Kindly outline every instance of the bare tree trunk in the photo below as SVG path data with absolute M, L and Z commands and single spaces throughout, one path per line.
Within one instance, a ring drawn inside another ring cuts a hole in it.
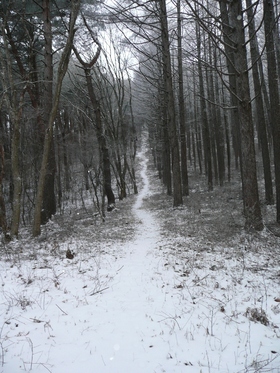
M 161 93 L 163 82 L 161 80 L 159 90 L 159 102 L 161 102 L 159 109 L 161 116 L 159 126 L 159 133 L 160 137 L 159 138 L 161 151 L 162 167 L 162 177 L 163 183 L 166 187 L 167 191 L 167 195 L 172 196 L 172 184 L 171 165 L 170 142 L 168 130 L 168 120 L 167 115 L 166 108 L 168 104 L 166 95 L 164 93 L 161 99 Z
M 214 173 L 215 184 L 218 184 L 218 167 L 217 160 L 218 162 L 217 151 L 217 145 L 215 135 L 215 129 L 217 122 L 215 107 L 208 102 L 207 108 L 208 118 L 208 125 L 209 129 L 208 130 L 210 139 L 210 143 L 212 159 L 212 166 Z M 208 100 L 213 99 L 215 100 L 214 86 L 213 81 L 213 72 L 211 67 L 206 69 L 206 86 L 205 91 L 207 91 Z M 210 47 L 208 52 L 209 58 L 208 62 L 209 66 L 212 66 L 212 61 L 211 50 Z M 205 40 L 204 43 L 205 46 Z M 205 48 L 206 50 L 206 45 Z
M 280 114 L 280 105 L 278 76 L 277 69 L 275 49 L 275 44 L 273 31 L 275 26 L 274 20 L 273 1 L 271 0 L 263 0 L 264 17 L 265 39 L 266 45 L 268 78 L 271 113 L 272 128 L 273 136 L 274 162 L 275 172 L 276 194 L 276 221 L 280 224 L 280 126 L 279 122 Z
M 252 62 L 252 69 L 254 88 L 255 95 L 257 116 L 256 115 L 257 125 L 261 146 L 263 165 L 264 172 L 265 190 L 266 203 L 270 205 L 273 204 L 273 192 L 271 171 L 269 150 L 268 143 L 267 130 L 264 109 L 261 84 L 260 78 L 258 70 L 258 65 L 257 61 L 260 60 L 260 56 L 256 34 L 254 18 L 254 14 L 251 0 L 246 0 L 247 11 L 249 27 L 250 47 L 251 56 Z
M 137 133 L 135 125 L 133 108 L 132 99 L 132 93 L 131 80 L 130 78 L 128 79 L 129 85 L 129 105 L 131 117 L 131 130 L 130 149 L 130 153 L 129 159 L 130 157 L 130 163 L 128 167 L 128 169 L 133 186 L 134 194 L 138 194 L 138 189 L 135 174 L 135 170 L 134 168 L 136 155 L 137 147 Z
M 66 139 L 68 134 L 69 137 L 69 116 L 67 110 L 65 108 L 62 118 L 60 114 L 57 117 L 57 121 L 60 131 L 61 135 L 61 139 L 62 157 L 64 169 L 64 176 L 65 190 L 68 192 L 70 189 L 70 174 L 69 165 L 67 141 Z
M 233 0 L 229 5 L 229 11 L 232 24 L 232 38 L 235 44 L 234 53 L 234 65 L 236 72 L 236 78 L 239 116 L 241 133 L 241 152 L 242 168 L 243 200 L 245 220 L 245 229 L 263 230 L 263 226 L 259 198 L 257 181 L 254 136 L 254 132 L 251 108 L 251 102 L 249 84 L 247 60 L 243 21 L 242 0 Z
M 178 75 L 179 97 L 179 111 L 180 131 L 181 153 L 181 162 L 182 184 L 182 191 L 183 195 L 189 195 L 188 175 L 187 160 L 186 132 L 185 108 L 184 91 L 183 73 L 182 52 L 182 28 L 181 5 L 181 0 L 177 0 L 177 26 L 178 58 Z
M 19 100 L 13 76 L 12 67 L 12 62 L 10 52 L 8 45 L 8 38 L 3 25 L 2 32 L 6 57 L 1 53 L 0 58 L 0 65 L 3 75 L 1 73 L 1 83 L 4 89 L 4 97 L 6 101 L 9 112 L 11 123 L 10 123 L 12 135 L 11 138 L 11 157 L 12 179 L 13 192 L 12 199 L 12 218 L 10 234 L 11 238 L 19 236 L 18 235 L 20 220 L 21 205 L 22 185 L 19 160 L 20 142 L 20 125 L 22 117 L 23 101 L 25 92 L 25 88 L 21 93 Z M 11 91 L 11 95 L 7 93 Z
M 279 9 L 279 1 L 275 0 L 273 2 L 275 5 L 274 19 L 274 23 L 275 27 L 274 28 L 274 34 L 275 48 L 277 64 L 278 76 L 280 80 L 280 27 L 279 22 L 280 18 Z M 276 18 L 275 20 L 275 16 L 276 14 Z
M 223 186 L 225 178 L 225 133 L 222 121 L 222 114 L 220 108 L 216 108 L 216 117 L 217 119 L 215 123 L 215 132 L 217 147 L 218 169 L 219 178 L 219 182 L 220 186 Z M 217 102 L 221 102 L 220 89 L 217 74 L 215 77 L 215 94 Z
M 107 198 L 107 210 L 110 211 L 114 208 L 115 202 L 115 197 L 111 185 L 111 167 L 110 163 L 109 152 L 103 127 L 102 122 L 100 104 L 94 92 L 90 70 L 84 67 L 89 95 L 93 108 L 95 114 L 96 126 L 97 137 L 100 148 L 101 153 L 102 165 L 104 188 L 105 194 Z
M 44 46 L 44 81 L 43 104 L 43 112 L 44 128 L 41 129 L 41 137 L 42 145 L 44 142 L 44 131 L 48 126 L 49 116 L 51 112 L 53 103 L 53 60 L 52 37 L 51 4 L 51 0 L 43 0 L 43 16 Z M 55 155 L 54 138 L 52 137 L 50 146 L 51 148 L 49 155 L 45 180 L 42 209 L 41 212 L 41 224 L 45 224 L 56 212 L 55 183 L 55 172 L 56 168 Z
M 231 158 L 230 137 L 229 130 L 228 117 L 226 111 L 224 111 L 224 121 L 226 144 L 227 161 L 228 177 L 228 182 L 232 181 L 231 180 Z M 223 86 L 221 87 L 222 91 L 223 102 L 226 102 L 224 88 Z
M 209 191 L 213 190 L 213 180 L 212 165 L 211 146 L 211 142 L 210 138 L 208 121 L 207 114 L 207 109 L 205 99 L 204 87 L 202 67 L 201 60 L 201 42 L 200 31 L 197 24 L 196 28 L 197 36 L 196 34 L 197 40 L 198 62 L 199 89 L 200 99 L 200 109 L 202 121 L 203 140 L 204 146 L 204 152 L 206 173 L 208 178 L 208 189 Z
M 236 90 L 237 90 L 236 84 L 236 80 L 234 62 L 234 51 L 233 41 L 231 38 L 231 29 L 230 22 L 228 14 L 228 9 L 225 1 L 221 0 L 219 1 L 220 7 L 224 45 L 226 55 L 227 67 L 229 75 L 229 85 L 230 91 L 231 105 L 233 108 L 230 113 L 231 117 L 231 121 L 233 141 L 233 148 L 235 156 L 235 164 L 238 169 L 238 161 L 240 157 L 241 152 L 240 143 L 240 125 L 238 115 Z M 241 171 L 242 174 L 242 168 Z
M 41 220 L 41 212 L 43 200 L 45 181 L 46 176 L 50 150 L 53 137 L 53 126 L 57 113 L 59 102 L 63 79 L 66 73 L 68 66 L 72 48 L 75 31 L 75 24 L 78 14 L 80 6 L 80 0 L 71 0 L 71 13 L 68 37 L 58 65 L 57 79 L 54 93 L 52 109 L 49 116 L 48 127 L 45 134 L 43 156 L 40 172 L 36 198 L 35 203 L 34 217 L 33 228 L 33 236 L 37 236 L 40 235 L 41 229 L 40 230 Z
M 5 237 L 7 237 L 7 228 L 6 211 L 5 202 L 3 194 L 3 186 L 2 184 L 4 176 L 4 164 L 5 160 L 4 147 L 1 143 L 0 145 L 0 225 L 4 234 Z
M 21 203 L 22 187 L 22 183 L 20 169 L 19 159 L 20 139 L 20 122 L 22 115 L 22 109 L 24 92 L 19 104 L 20 106 L 17 113 L 12 117 L 12 128 L 13 136 L 12 134 L 11 153 L 11 158 L 13 181 L 13 211 L 11 227 L 11 232 L 10 230 L 11 237 L 17 237 L 19 228 L 20 220 Z
M 197 151 L 197 155 L 199 166 L 199 170 L 201 175 L 202 173 L 202 161 L 203 157 L 202 152 L 202 147 L 201 132 L 200 127 L 198 121 L 197 115 L 198 111 L 198 106 L 196 98 L 197 97 L 196 88 L 196 84 L 195 71 L 193 71 L 193 82 L 194 102 L 194 126 L 195 136 L 195 140 Z
M 86 79 L 88 93 L 92 106 L 94 112 L 96 129 L 97 138 L 99 146 L 101 162 L 103 179 L 103 185 L 104 193 L 107 198 L 107 211 L 112 211 L 115 206 L 115 197 L 112 189 L 111 172 L 111 167 L 109 154 L 109 150 L 107 144 L 106 135 L 102 121 L 100 103 L 95 93 L 92 80 L 91 71 L 92 68 L 97 61 L 99 57 L 101 50 L 101 46 L 97 39 L 92 35 L 91 31 L 86 22 L 86 20 L 84 17 L 84 22 L 88 30 L 91 34 L 93 40 L 98 47 L 97 51 L 89 63 L 85 62 L 76 48 L 74 46 L 73 49 L 75 54 L 84 71 Z
M 162 131 L 163 135 L 162 142 L 163 142 L 162 149 L 163 169 L 163 182 L 167 189 L 167 195 L 172 195 L 172 187 L 171 164 L 170 143 L 168 129 L 168 125 L 167 120 L 166 113 L 162 114 L 164 115 L 162 126 L 163 127 Z
M 179 144 L 178 140 L 175 116 L 175 106 L 173 86 L 172 75 L 171 61 L 169 45 L 169 35 L 167 19 L 166 0 L 159 1 L 160 18 L 161 36 L 162 56 L 163 70 L 164 88 L 167 100 L 167 112 L 168 128 L 170 140 L 172 159 L 173 188 L 173 206 L 175 207 L 179 206 L 183 204 L 181 179 L 180 162 Z

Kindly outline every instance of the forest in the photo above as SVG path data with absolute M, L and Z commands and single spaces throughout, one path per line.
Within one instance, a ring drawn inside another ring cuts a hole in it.
M 0 171 L 0 221 L 4 237 L 9 240 L 18 237 L 21 227 L 31 226 L 33 237 L 40 235 L 41 229 L 55 214 L 63 214 L 68 204 L 83 203 L 84 193 L 90 189 L 96 214 L 105 222 L 107 214 L 116 207 L 116 201 L 138 192 L 137 179 L 135 173 L 135 157 L 143 128 L 147 129 L 155 166 L 168 195 L 173 197 L 173 208 L 180 207 L 189 192 L 189 172 L 202 175 L 208 192 L 229 182 L 237 175 L 241 178 L 245 230 L 261 231 L 264 225 L 261 208 L 263 204 L 275 206 L 275 224 L 280 223 L 280 108 L 279 87 L 280 63 L 279 2 L 274 0 L 254 1 L 250 0 L 216 1 L 206 0 L 138 1 L 29 1 L 3 0 L 0 7 L 1 25 L 0 48 L 1 84 L 0 140 L 1 164 Z
M 30 372 L 45 373 L 251 373 L 280 372 L 280 105 L 280 0 L 0 0 L 0 360 L 0 373 Z

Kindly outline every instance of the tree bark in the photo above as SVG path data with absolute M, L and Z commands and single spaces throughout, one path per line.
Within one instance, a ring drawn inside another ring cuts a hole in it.
M 89 69 L 85 68 L 84 70 L 85 72 L 87 84 L 89 95 L 91 101 L 95 116 L 96 131 L 101 153 L 103 175 L 104 191 L 107 198 L 107 210 L 110 211 L 114 208 L 115 202 L 115 197 L 111 185 L 111 168 L 110 164 L 109 151 L 107 145 L 106 139 L 102 123 L 101 112 L 100 104 L 95 94 L 93 87 L 92 81 L 91 74 Z
M 11 119 L 12 119 L 12 131 L 11 154 L 11 158 L 13 181 L 13 210 L 11 228 L 10 234 L 12 238 L 18 236 L 19 227 L 20 221 L 21 201 L 22 189 L 22 184 L 20 168 L 19 160 L 20 138 L 20 121 L 22 116 L 22 112 L 23 98 L 24 93 L 23 93 L 19 104 L 19 108 L 17 112 L 15 112 Z
M 19 236 L 18 235 L 20 220 L 21 205 L 22 185 L 20 165 L 19 161 L 20 143 L 21 136 L 20 135 L 20 127 L 22 116 L 24 93 L 25 95 L 25 87 L 22 91 L 19 98 L 15 84 L 12 69 L 12 61 L 8 44 L 8 37 L 5 31 L 4 25 L 2 26 L 4 46 L 6 56 L 5 60 L 2 54 L 0 56 L 0 66 L 3 71 L 3 75 L 1 75 L 1 83 L 4 89 L 4 96 L 9 111 L 11 132 L 11 157 L 12 179 L 12 185 L 13 189 L 12 198 L 12 217 L 10 234 L 11 238 Z M 4 213 L 3 209 L 2 213 Z
M 177 207 L 183 204 L 182 191 L 181 177 L 180 162 L 179 143 L 177 134 L 177 130 L 175 116 L 175 106 L 172 75 L 171 60 L 169 45 L 169 35 L 167 19 L 166 0 L 159 1 L 160 18 L 161 36 L 162 58 L 163 69 L 164 89 L 166 95 L 167 101 L 167 113 L 168 129 L 170 141 L 172 158 L 173 194 L 173 206 Z
M 211 143 L 209 131 L 209 127 L 207 114 L 207 110 L 205 98 L 204 87 L 202 67 L 201 58 L 201 38 L 200 31 L 197 23 L 196 28 L 197 45 L 198 61 L 198 71 L 199 83 L 200 105 L 200 111 L 201 115 L 203 139 L 204 151 L 205 164 L 206 172 L 208 180 L 208 189 L 209 191 L 213 190 L 213 179 L 212 164 L 211 147 Z
M 258 69 L 258 60 L 261 64 L 257 38 L 256 34 L 254 17 L 252 5 L 252 0 L 246 0 L 247 11 L 249 28 L 250 48 L 252 64 L 252 71 L 256 104 L 256 118 L 259 135 L 261 146 L 263 165 L 264 172 L 265 190 L 265 195 L 266 203 L 270 205 L 273 204 L 273 192 L 271 170 L 267 131 L 264 109 L 261 84 L 260 77 Z
M 4 147 L 1 143 L 0 145 L 0 225 L 4 234 L 5 237 L 7 237 L 7 233 L 8 227 L 7 229 L 6 211 L 5 202 L 3 194 L 3 184 L 2 186 L 4 176 L 5 174 L 4 170 L 5 164 L 5 158 Z
M 44 80 L 43 89 L 44 87 L 43 96 L 43 116 L 44 126 L 41 130 L 41 143 L 43 146 L 44 140 L 44 131 L 48 126 L 49 116 L 51 112 L 53 103 L 53 61 L 52 38 L 51 4 L 51 0 L 43 0 L 42 9 L 43 7 L 43 17 L 44 47 Z M 51 140 L 50 149 L 45 180 L 42 209 L 41 210 L 41 224 L 45 224 L 56 212 L 55 183 L 55 175 L 56 167 L 55 154 L 54 139 L 52 136 Z
M 265 41 L 267 60 L 267 66 L 269 89 L 271 115 L 273 139 L 274 159 L 276 194 L 276 221 L 280 224 L 280 125 L 279 121 L 280 115 L 280 108 L 279 85 L 275 49 L 274 33 L 273 32 L 275 26 L 274 21 L 273 0 L 263 0 L 264 17 Z
M 220 186 L 223 186 L 225 178 L 225 137 L 224 130 L 222 122 L 222 115 L 220 107 L 216 107 L 215 110 L 216 115 L 215 119 L 216 119 L 214 124 L 215 130 L 215 134 L 217 150 L 218 169 L 219 181 Z M 214 85 L 215 92 L 216 102 L 221 102 L 220 88 L 218 80 L 218 76 L 217 73 L 213 79 L 215 80 Z M 218 62 L 217 61 L 214 63 L 216 64 Z M 215 59 L 216 59 L 216 55 L 215 54 Z
M 251 102 L 249 84 L 247 60 L 243 20 L 242 0 L 233 0 L 229 5 L 229 11 L 232 24 L 232 38 L 235 44 L 234 53 L 234 67 L 236 71 L 236 80 L 238 103 L 237 101 L 240 125 L 241 143 L 242 176 L 243 192 L 243 200 L 245 220 L 245 229 L 262 230 L 263 226 L 259 198 L 257 180 L 255 152 L 254 139 L 254 132 L 251 108 Z
M 186 130 L 185 106 L 184 93 L 183 71 L 182 52 L 182 27 L 181 4 L 181 0 L 177 0 L 177 28 L 178 58 L 177 56 L 178 62 L 178 81 L 179 93 L 178 91 L 179 97 L 179 120 L 180 124 L 179 126 L 180 132 L 181 154 L 181 162 L 182 184 L 182 194 L 188 197 L 189 193 L 188 177 L 187 158 Z
M 229 89 L 230 93 L 231 105 L 233 108 L 230 113 L 231 117 L 231 121 L 233 142 L 233 148 L 235 156 L 235 163 L 237 169 L 240 156 L 241 152 L 240 143 L 240 125 L 238 116 L 237 101 L 236 91 L 237 91 L 236 83 L 234 53 L 234 48 L 233 41 L 231 38 L 231 29 L 227 5 L 225 0 L 219 0 L 221 17 L 224 45 L 226 56 L 227 68 L 229 75 Z M 241 171 L 242 174 L 242 168 Z
M 69 31 L 66 43 L 60 59 L 58 67 L 57 78 L 53 100 L 52 110 L 51 110 L 48 123 L 48 127 L 46 130 L 44 142 L 43 157 L 40 172 L 35 203 L 34 215 L 33 230 L 33 236 L 37 236 L 40 235 L 41 229 L 40 230 L 41 220 L 41 212 L 43 201 L 45 182 L 49 157 L 53 136 L 53 127 L 54 123 L 57 113 L 61 91 L 63 79 L 67 71 L 68 66 L 72 48 L 75 31 L 75 24 L 78 14 L 80 6 L 80 0 L 71 0 L 71 13 L 70 20 Z
M 170 143 L 169 135 L 168 130 L 168 126 L 166 113 L 164 111 L 163 116 L 164 116 L 162 120 L 162 131 L 163 135 L 162 140 L 163 145 L 162 146 L 163 171 L 163 182 L 167 189 L 167 195 L 171 196 L 172 194 L 172 178 L 171 171 L 172 167 L 171 164 Z

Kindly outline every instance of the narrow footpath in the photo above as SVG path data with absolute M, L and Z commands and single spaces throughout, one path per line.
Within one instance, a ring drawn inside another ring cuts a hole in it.
M 111 291 L 103 294 L 99 299 L 96 311 L 102 312 L 103 325 L 96 325 L 97 338 L 93 355 L 94 367 L 93 372 L 128 373 L 161 372 L 179 372 L 182 370 L 175 370 L 173 357 L 170 352 L 171 333 L 166 333 L 162 327 L 162 320 L 169 319 L 169 315 L 174 315 L 173 303 L 165 289 L 165 285 L 162 279 L 163 266 L 160 256 L 154 255 L 159 244 L 160 235 L 158 226 L 152 214 L 143 208 L 143 200 L 149 193 L 149 181 L 147 175 L 147 164 L 148 160 L 143 150 L 139 155 L 142 167 L 141 176 L 145 185 L 138 196 L 134 207 L 134 211 L 140 222 L 138 232 L 134 241 L 127 244 L 126 257 L 118 261 L 119 269 L 110 287 Z M 174 325 L 174 320 L 171 320 L 171 330 Z M 170 364 L 170 369 L 166 369 Z

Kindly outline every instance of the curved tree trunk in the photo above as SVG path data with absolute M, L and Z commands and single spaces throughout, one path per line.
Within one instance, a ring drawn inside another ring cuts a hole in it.
M 107 198 L 107 211 L 112 211 L 115 206 L 115 197 L 112 189 L 111 174 L 111 167 L 109 154 L 109 150 L 107 144 L 106 138 L 106 134 L 104 130 L 101 115 L 101 110 L 100 103 L 95 93 L 92 81 L 91 69 L 97 61 L 99 57 L 101 51 L 101 47 L 99 41 L 93 36 L 91 31 L 87 23 L 85 18 L 83 17 L 84 23 L 88 30 L 91 34 L 93 40 L 98 47 L 96 53 L 93 57 L 89 63 L 85 62 L 78 51 L 74 46 L 73 48 L 74 52 L 83 69 L 85 73 L 86 80 L 89 97 L 94 112 L 95 120 L 96 131 L 100 154 L 102 171 L 103 175 L 103 183 L 104 193 Z

